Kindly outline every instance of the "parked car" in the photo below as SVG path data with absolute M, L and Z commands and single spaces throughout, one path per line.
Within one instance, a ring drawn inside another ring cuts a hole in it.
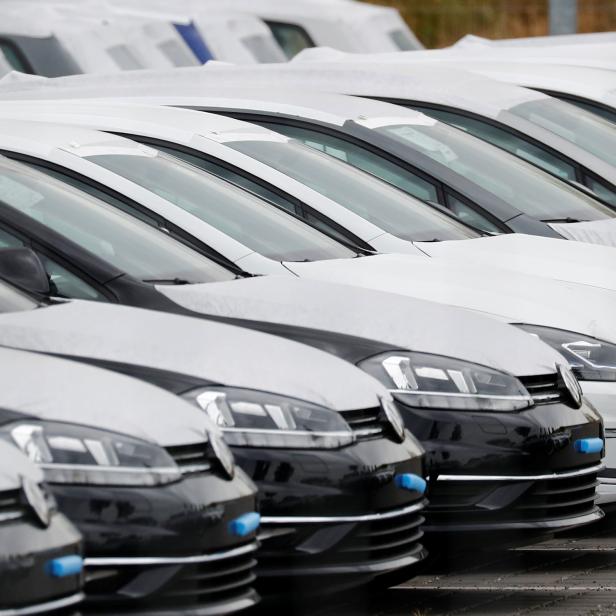
M 82 585 L 82 540 L 77 530 L 57 509 L 53 497 L 43 482 L 43 472 L 14 447 L 0 438 L 0 552 L 0 613 L 9 615 L 51 613 L 74 606 L 83 600 Z M 15 412 L 3 406 L 0 410 L 0 431 L 4 430 L 4 425 L 15 420 Z
M 0 439 L 13 443 L 41 468 L 61 511 L 77 526 L 84 538 L 87 601 L 110 610 L 139 609 L 165 614 L 191 614 L 232 613 L 258 603 L 258 597 L 254 589 L 257 516 L 255 509 L 256 487 L 236 465 L 217 428 L 193 406 L 160 389 L 127 376 L 59 358 L 2 348 L 1 406 L 11 411 L 0 429 Z M 2 287 L 2 316 L 10 321 L 16 300 L 22 310 L 33 303 L 9 288 Z M 36 378 L 36 396 L 32 395 L 33 374 Z
M 180 495 L 194 483 L 212 480 L 196 472 L 212 455 L 206 442 L 204 411 L 222 430 L 241 467 L 258 484 L 262 531 L 258 572 L 261 587 L 268 593 L 298 592 L 306 578 L 319 578 L 322 590 L 361 584 L 381 575 L 401 574 L 406 580 L 425 555 L 421 542 L 424 504 L 423 449 L 405 428 L 386 388 L 356 367 L 331 355 L 288 340 L 215 322 L 93 302 L 39 304 L 20 295 L 21 304 L 14 306 L 15 291 L 3 285 L 4 294 L 12 301 L 0 317 L 1 345 L 52 354 L 92 364 L 142 379 L 180 396 L 199 409 L 199 429 L 190 429 L 183 442 L 176 436 L 184 401 L 167 400 L 156 436 L 182 470 L 185 465 L 188 479 L 174 487 Z M 124 401 L 111 404 L 102 395 L 100 404 L 115 411 L 104 414 L 107 429 L 124 425 L 119 418 L 129 421 L 137 438 L 154 423 L 147 416 L 153 404 L 136 405 L 124 388 L 105 388 Z M 2 256 L 12 278 L 19 272 L 23 281 L 33 274 L 20 253 Z M 96 553 L 102 560 L 86 561 L 98 566 L 130 565 L 130 561 L 105 561 L 113 555 Z M 384 520 L 396 535 L 396 548 L 383 551 L 390 537 L 383 532 Z M 141 513 L 137 491 L 135 506 L 127 509 L 125 525 Z M 164 556 L 177 555 L 178 543 L 172 535 Z M 113 580 L 103 579 L 88 592 L 108 589 Z M 183 553 L 196 548 L 192 536 Z M 88 386 L 74 389 L 80 399 Z M 107 550 L 117 549 L 118 544 L 111 542 Z M 322 534 L 323 526 L 336 530 Z M 71 380 L 81 382 L 73 370 Z M 594 519 L 596 511 L 583 511 Z M 202 507 L 194 506 L 196 516 Z
M 41 236 L 34 230 L 35 225 L 31 221 L 20 227 L 19 234 L 27 236 L 54 251 L 58 258 L 71 259 L 73 271 L 92 271 L 93 263 L 97 263 L 99 281 L 114 279 L 115 298 L 123 302 L 143 302 L 150 307 L 161 308 L 162 296 L 169 300 L 165 309 L 177 312 L 191 310 L 194 315 L 200 314 L 293 338 L 326 349 L 368 369 L 364 361 L 392 350 L 421 351 L 437 357 L 458 357 L 476 366 L 494 366 L 496 370 L 519 375 L 524 381 L 531 373 L 542 378 L 530 378 L 528 386 L 532 389 L 539 380 L 548 393 L 547 399 L 539 395 L 538 401 L 558 404 L 560 387 L 554 366 L 562 360 L 561 356 L 548 354 L 534 366 L 513 364 L 529 352 L 529 345 L 539 342 L 485 317 L 423 302 L 411 302 L 408 298 L 368 297 L 364 291 L 319 285 L 308 287 L 297 280 L 291 292 L 286 279 L 266 278 L 228 283 L 235 286 L 226 291 L 223 285 L 188 285 L 158 286 L 146 296 L 144 285 L 133 284 L 131 297 L 118 284 L 118 275 L 113 276 L 109 265 L 72 241 L 60 237 L 49 227 Z M 451 451 L 449 438 L 438 443 L 428 443 L 432 452 L 444 447 L 446 454 L 429 458 L 436 464 L 445 461 L 446 466 L 459 465 L 458 444 Z M 429 440 L 431 432 L 423 433 L 427 425 L 409 408 L 405 414 L 408 427 L 414 426 Z M 175 302 L 166 290 L 189 288 L 200 298 L 181 297 Z M 469 445 L 474 452 L 483 447 L 481 438 L 492 438 L 480 430 Z M 122 234 L 117 228 L 104 235 L 111 248 Z M 448 522 L 431 529 L 436 534 L 448 534 Z M 382 325 L 374 324 L 373 314 L 388 314 Z M 380 374 L 382 382 L 390 389 L 396 389 L 388 375 Z M 531 355 L 538 357 L 549 350 L 541 345 Z M 512 511 L 502 512 L 515 527 Z M 456 421 L 476 421 L 469 415 L 458 417 Z M 51 216 L 52 202 L 46 201 L 45 211 Z M 79 205 L 81 212 L 90 211 L 86 202 Z M 462 473 L 457 480 L 464 485 L 467 479 Z M 244 297 L 239 287 L 240 283 L 247 285 Z M 0 333 L 8 335 L 5 321 Z M 532 523 L 524 527 L 530 532 L 536 525 Z M 470 337 L 460 340 L 460 330 Z M 124 274 L 124 284 L 128 285 L 130 278 Z M 121 252 L 121 245 L 116 245 L 115 254 Z M 293 297 L 298 308 L 291 309 Z M 17 268 L 7 266 L 5 271 L 10 272 Z M 48 189 L 53 187 L 53 182 L 48 180 Z M 65 204 L 69 198 L 66 194 L 62 200 Z M 5 226 L 7 240 L 11 234 Z M 82 233 L 72 236 L 78 241 Z M 181 302 L 193 307 L 182 308 Z M 96 228 L 102 230 L 103 225 L 97 223 Z M 437 330 L 441 335 L 437 346 Z M 65 216 L 65 220 L 74 219 L 71 215 Z M 66 336 L 58 333 L 59 341 Z M 234 300 L 234 288 L 239 294 Z M 434 318 L 438 324 L 430 327 Z M 320 331 L 306 327 L 321 327 Z M 495 471 L 488 467 L 489 476 Z M 520 352 L 513 350 L 519 344 Z M 50 339 L 46 334 L 41 339 Z

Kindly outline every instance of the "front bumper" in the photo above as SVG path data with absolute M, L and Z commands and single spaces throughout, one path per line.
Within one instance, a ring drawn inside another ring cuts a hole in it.
M 254 589 L 256 561 L 254 555 L 257 548 L 254 533 L 245 537 L 233 537 L 227 530 L 230 521 L 247 512 L 255 510 L 254 488 L 239 474 L 232 482 L 208 472 L 185 476 L 182 481 L 164 486 L 142 488 L 54 485 L 52 489 L 60 507 L 82 532 L 85 540 L 85 580 L 86 600 L 89 604 L 116 614 L 122 613 L 168 615 L 186 613 L 199 616 L 231 613 L 258 603 L 258 595 Z
M 588 403 L 576 410 L 562 401 L 535 406 L 519 413 L 479 413 L 444 411 L 427 411 L 400 405 L 407 425 L 421 441 L 426 451 L 427 470 L 430 478 L 425 530 L 428 540 L 435 542 L 467 543 L 478 532 L 494 532 L 514 543 L 520 543 L 550 533 L 567 529 L 600 519 L 603 515 L 595 503 L 598 472 L 602 469 L 602 453 L 582 454 L 575 450 L 577 439 L 603 437 L 602 420 Z
M 56 514 L 52 516 L 50 526 L 45 529 L 34 521 L 34 516 L 25 511 L 23 517 L 12 521 L 0 523 L 0 616 L 46 613 L 58 608 L 70 606 L 80 602 L 83 597 L 81 593 L 82 579 L 81 575 L 72 575 L 60 578 L 50 576 L 47 572 L 46 565 L 50 560 L 60 557 L 81 554 L 81 538 L 64 516 Z
M 402 445 L 380 436 L 337 450 L 296 450 L 290 451 L 234 448 L 234 453 L 239 464 L 259 486 L 260 508 L 262 514 L 260 539 L 262 546 L 258 555 L 259 590 L 266 594 L 284 594 L 293 592 L 332 591 L 365 583 L 377 577 L 411 568 L 427 555 L 421 544 L 424 502 L 422 494 L 404 490 L 396 486 L 394 478 L 397 474 L 408 473 L 423 475 L 422 450 L 413 439 L 407 438 Z
M 616 382 L 579 381 L 585 396 L 603 417 L 605 428 L 605 468 L 599 475 L 598 504 L 607 504 L 616 502 Z

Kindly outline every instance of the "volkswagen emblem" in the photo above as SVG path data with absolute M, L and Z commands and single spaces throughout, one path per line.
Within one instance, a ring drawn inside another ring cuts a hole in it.
M 570 367 L 565 364 L 558 364 L 557 368 L 561 378 L 569 394 L 571 400 L 576 408 L 582 407 L 583 395 L 582 389 L 576 377 Z
M 51 521 L 51 510 L 45 494 L 44 492 L 38 484 L 32 480 L 26 478 L 22 478 L 22 489 L 28 504 L 35 514 L 40 523 L 45 527 L 48 527 Z
M 381 397 L 381 406 L 386 417 L 401 443 L 405 437 L 405 427 L 403 419 L 393 400 L 390 398 Z

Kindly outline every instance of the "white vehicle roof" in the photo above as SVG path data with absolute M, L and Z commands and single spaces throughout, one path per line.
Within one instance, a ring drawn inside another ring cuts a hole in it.
M 463 59 L 443 62 L 443 66 L 449 68 L 461 67 L 465 70 L 482 75 L 491 79 L 525 87 L 554 91 L 581 97 L 599 102 L 616 108 L 616 71 L 586 67 L 517 62 L 490 62 Z
M 564 35 L 537 36 L 527 37 L 496 39 L 491 39 L 468 34 L 461 38 L 453 47 L 475 44 L 480 44 L 498 47 L 503 46 L 508 47 L 519 46 L 523 47 L 540 46 L 553 46 L 608 43 L 616 42 L 616 32 L 599 32 L 595 33 L 580 33 Z
M 40 354 L 2 347 L 0 351 L 0 407 L 47 421 L 66 422 L 128 435 L 166 447 L 207 441 L 206 429 L 213 432 L 217 430 L 209 419 L 197 408 L 173 394 L 143 381 L 82 363 Z M 33 378 L 37 384 L 33 393 Z
M 311 0 L 295 0 L 288 2 L 277 0 L 225 0 L 225 8 L 253 14 L 266 21 L 279 22 L 302 27 L 307 33 L 316 45 L 326 45 L 353 52 L 399 51 L 400 47 L 395 42 L 391 32 L 400 32 L 409 48 L 419 49 L 423 47 L 395 9 L 361 2 L 353 2 L 341 0 L 324 2 Z M 202 0 L 204 5 L 219 4 L 217 0 Z
M 4 9 L 2 15 L 2 19 L 0 22 L 0 33 L 7 35 L 24 36 L 38 38 L 45 38 L 51 36 L 53 33 L 51 29 L 39 21 L 17 13 L 12 13 Z

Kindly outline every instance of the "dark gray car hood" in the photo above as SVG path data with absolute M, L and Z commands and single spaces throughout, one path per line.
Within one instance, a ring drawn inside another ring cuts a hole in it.
M 564 361 L 560 355 L 534 337 L 498 320 L 464 309 L 399 295 L 350 286 L 312 280 L 269 276 L 227 282 L 157 288 L 174 301 L 189 309 L 207 314 L 265 321 L 326 330 L 380 341 L 399 347 L 464 359 L 523 376 L 549 373 L 555 371 L 555 363 Z
M 387 395 L 384 387 L 374 379 L 348 363 L 322 351 L 274 336 L 205 320 L 140 309 L 82 301 L 73 301 L 62 304 L 28 311 L 0 315 L 0 345 L 31 350 L 144 366 L 188 375 L 225 385 L 268 391 L 310 401 L 338 410 L 374 407 L 378 404 L 380 395 Z
M 207 431 L 217 430 L 201 410 L 169 392 L 139 380 L 103 369 L 64 359 L 0 347 L 0 408 L 45 420 L 72 423 L 128 435 L 165 446 L 207 442 Z

